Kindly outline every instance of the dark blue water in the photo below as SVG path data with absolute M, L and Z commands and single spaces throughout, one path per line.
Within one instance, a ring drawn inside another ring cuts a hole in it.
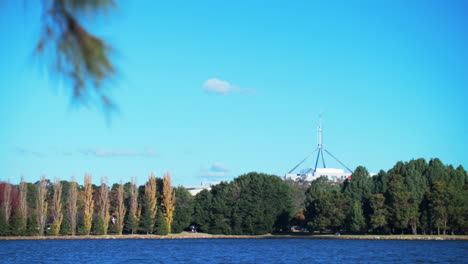
M 42 240 L 20 241 L 0 241 L 0 263 L 150 263 L 295 263 L 442 263 L 468 263 L 468 242 L 462 241 L 420 241 L 340 240 L 282 239 L 183 239 L 179 240 Z

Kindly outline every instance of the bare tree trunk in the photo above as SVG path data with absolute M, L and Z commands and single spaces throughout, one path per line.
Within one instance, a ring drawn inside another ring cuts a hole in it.
M 412 234 L 415 235 L 417 235 L 417 226 L 416 221 L 410 221 L 410 225 L 412 230 Z
M 83 213 L 84 221 L 84 230 L 86 235 L 89 235 L 90 233 L 92 223 L 92 219 L 94 207 L 93 193 L 91 181 L 91 175 L 87 174 L 84 178 L 84 187 L 85 189 L 83 195 L 84 209 Z
M 46 200 L 47 190 L 47 183 L 45 177 L 45 175 L 43 175 L 37 187 L 38 195 L 36 203 L 37 225 L 38 223 L 39 233 L 40 235 L 44 235 L 44 231 L 46 223 L 47 210 L 48 204 Z
M 447 227 L 448 217 L 444 217 L 442 221 L 443 227 L 443 235 L 447 235 L 446 234 Z
M 109 221 L 109 206 L 110 208 L 109 199 L 109 189 L 105 182 L 105 178 L 101 178 L 101 185 L 99 190 L 99 194 L 98 207 L 99 205 L 98 217 L 102 220 L 103 228 L 103 234 L 107 234 L 108 227 Z
M 136 186 L 136 179 L 132 176 L 132 181 L 130 187 L 130 195 L 129 208 L 129 212 L 130 226 L 131 232 L 133 235 L 138 226 L 139 219 L 138 210 L 138 190 Z
M 53 186 L 54 194 L 53 192 L 52 209 L 52 218 L 53 220 L 51 228 L 51 233 L 58 236 L 63 218 L 61 201 L 62 191 L 62 185 L 59 179 L 57 177 Z
M 122 183 L 120 183 L 120 184 L 117 191 L 117 220 L 116 218 L 117 230 L 118 234 L 121 235 L 122 233 L 124 223 L 124 219 L 126 211 L 124 204 L 124 189 Z
M 171 184 L 171 176 L 169 172 L 166 172 L 163 177 L 163 189 L 162 200 L 164 212 L 164 216 L 165 216 L 168 227 L 168 231 L 170 234 L 173 220 L 173 214 L 175 209 L 174 205 L 175 201 L 175 196 L 173 188 Z
M 70 186 L 68 197 L 68 212 L 71 231 L 71 235 L 73 236 L 76 234 L 77 212 L 77 194 L 78 196 L 77 189 L 77 184 L 74 177 L 73 176 Z
M 4 215 L 6 222 L 9 222 L 10 216 L 11 218 L 12 204 L 12 185 L 8 182 L 4 184 L 4 188 L 3 199 L 2 208 L 4 211 Z
M 20 227 L 22 230 L 26 230 L 28 213 L 27 198 L 27 183 L 25 182 L 23 177 L 21 177 L 20 187 L 19 189 L 20 193 L 19 202 L 19 211 L 21 215 L 20 223 Z

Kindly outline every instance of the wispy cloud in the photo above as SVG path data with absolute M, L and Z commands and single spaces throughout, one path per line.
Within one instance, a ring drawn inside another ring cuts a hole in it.
M 79 151 L 81 154 L 102 157 L 153 157 L 158 156 L 154 149 L 151 148 L 141 151 L 133 149 L 115 149 L 95 148 L 91 148 L 87 149 L 84 149 Z
M 27 155 L 34 156 L 38 157 L 43 156 L 43 153 L 42 153 L 38 151 L 22 147 L 18 147 L 14 150 L 17 152 L 22 155 Z
M 221 80 L 216 78 L 212 78 L 207 80 L 203 83 L 203 88 L 205 91 L 214 93 L 218 94 L 227 95 L 233 93 L 238 93 L 247 94 L 249 95 L 257 93 L 257 90 L 253 88 L 241 88 L 226 81 Z
M 230 177 L 229 170 L 225 165 L 219 162 L 214 162 L 211 166 L 207 167 L 201 167 L 199 173 L 197 174 L 201 177 L 208 178 L 223 178 Z
M 101 157 L 154 157 L 159 156 L 153 148 L 147 148 L 143 150 L 131 149 L 120 149 L 98 148 L 87 148 L 78 150 L 56 149 L 43 150 L 39 151 L 23 147 L 16 147 L 15 151 L 21 155 L 36 156 L 36 157 L 49 156 L 66 156 L 83 155 Z

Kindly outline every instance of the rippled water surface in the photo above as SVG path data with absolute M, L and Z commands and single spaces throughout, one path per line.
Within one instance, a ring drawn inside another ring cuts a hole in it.
M 0 241 L 0 263 L 296 263 L 464 263 L 468 263 L 468 241 L 421 241 L 343 240 L 281 239 L 182 239 L 180 240 L 41 240 L 19 241 Z

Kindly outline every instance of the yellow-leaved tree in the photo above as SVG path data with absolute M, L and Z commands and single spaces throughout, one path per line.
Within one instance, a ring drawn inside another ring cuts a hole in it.
M 84 187 L 83 198 L 82 196 L 84 206 L 83 210 L 83 214 L 84 232 L 87 235 L 91 234 L 90 233 L 92 223 L 92 219 L 94 207 L 93 192 L 91 181 L 91 175 L 87 174 L 86 174 L 84 178 Z
M 166 172 L 163 177 L 162 204 L 164 215 L 166 219 L 167 224 L 169 233 L 171 232 L 171 228 L 173 220 L 173 216 L 175 208 L 174 206 L 175 202 L 175 196 L 174 192 L 173 187 L 171 184 L 171 176 L 169 172 Z
M 142 230 L 148 234 L 153 232 L 154 228 L 157 205 L 157 196 L 156 198 L 157 190 L 156 179 L 154 173 L 151 173 L 147 183 L 145 185 L 145 190 L 143 202 L 143 214 L 141 220 L 141 226 Z

